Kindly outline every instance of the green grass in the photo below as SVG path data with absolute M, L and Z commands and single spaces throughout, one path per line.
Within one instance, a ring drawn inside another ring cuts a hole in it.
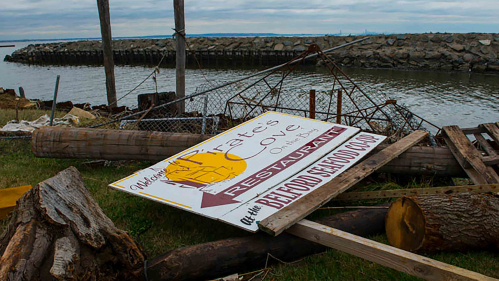
M 140 169 L 148 167 L 152 163 L 144 162 L 128 161 L 112 167 L 88 167 L 84 164 L 85 160 L 35 158 L 31 153 L 29 140 L 0 140 L 0 188 L 4 188 L 29 184 L 34 185 L 56 174 L 69 166 L 75 166 L 81 173 L 86 185 L 93 197 L 118 228 L 126 230 L 135 237 L 139 233 L 146 231 L 140 238 L 151 258 L 175 248 L 249 234 L 244 231 L 231 226 L 184 211 L 109 188 L 107 184 L 127 176 Z M 330 250 L 324 254 L 308 257 L 296 263 L 286 264 L 281 263 L 274 265 L 265 280 L 412 280 L 418 280 L 417 278 L 335 250 Z M 495 250 L 488 251 L 475 251 L 467 253 L 440 253 L 428 257 L 493 277 L 499 278 L 499 256 Z M 354 187 L 354 191 L 389 189 L 413 187 L 423 187 L 429 184 L 439 184 L 437 179 L 426 179 L 410 180 L 400 184 L 377 178 L 367 182 L 367 184 Z M 391 199 L 379 199 L 379 200 L 348 202 L 333 202 L 328 205 L 366 205 L 386 203 Z M 318 210 L 310 218 L 334 214 L 340 210 Z M 381 235 L 370 238 L 382 243 L 387 243 L 386 236 Z M 4 231 L 8 221 L 0 221 L 0 233 Z M 441 181 L 447 182 L 446 178 Z
M 29 109 L 21 110 L 21 108 L 18 112 L 18 119 L 21 120 L 33 121 L 46 114 L 49 116 L 51 115 L 51 111 L 49 110 L 43 110 Z M 16 116 L 16 110 L 14 109 L 0 109 L 0 127 L 6 124 L 8 121 L 15 120 Z M 58 118 L 62 117 L 67 113 L 59 111 L 55 111 L 54 118 Z

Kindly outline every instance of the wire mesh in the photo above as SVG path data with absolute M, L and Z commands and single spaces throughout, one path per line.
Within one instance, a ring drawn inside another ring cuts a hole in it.
M 315 46 L 288 63 L 269 72 L 266 72 L 233 82 L 221 81 L 208 81 L 196 89 L 195 93 L 184 99 L 173 100 L 121 119 L 115 120 L 120 122 L 120 129 L 134 129 L 154 131 L 208 134 L 215 134 L 228 129 L 268 111 L 273 111 L 305 117 L 313 117 L 318 120 L 340 123 L 361 128 L 362 130 L 390 136 L 394 141 L 417 129 L 424 129 L 428 127 L 439 128 L 413 113 L 406 107 L 389 98 L 386 94 L 371 87 L 360 86 L 343 72 L 335 63 Z M 314 86 L 303 82 L 296 70 L 308 54 L 316 52 L 319 58 L 331 73 L 326 88 L 317 89 L 313 97 L 310 91 Z M 185 103 L 185 113 L 179 113 L 176 106 L 181 102 Z

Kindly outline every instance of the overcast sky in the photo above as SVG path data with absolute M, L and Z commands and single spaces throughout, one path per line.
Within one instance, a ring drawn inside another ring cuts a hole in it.
M 185 0 L 186 32 L 191 34 L 212 33 L 253 33 L 310 34 L 361 33 L 367 30 L 371 32 L 398 33 L 448 32 L 499 32 L 499 0 L 403 0 L 399 1 L 387 0 L 278 0 L 252 1 L 223 0 Z M 71 38 L 100 37 L 100 31 L 96 0 L 0 0 L 0 40 L 47 38 Z M 113 37 L 157 35 L 171 34 L 174 25 L 173 14 L 173 1 L 147 0 L 109 0 Z

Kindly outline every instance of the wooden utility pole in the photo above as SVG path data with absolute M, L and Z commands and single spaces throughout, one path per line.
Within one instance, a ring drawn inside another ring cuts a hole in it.
M 174 0 L 174 13 L 176 36 L 176 99 L 185 97 L 185 29 L 184 6 L 184 0 Z M 177 104 L 178 112 L 181 113 L 185 112 L 185 102 L 183 101 Z
M 110 19 L 109 6 L 109 0 L 97 0 L 97 4 L 100 20 L 102 40 L 103 55 L 104 65 L 106 77 L 106 85 L 108 105 L 111 108 L 117 107 L 116 89 L 115 84 L 114 68 L 114 64 L 112 46 L 112 39 Z

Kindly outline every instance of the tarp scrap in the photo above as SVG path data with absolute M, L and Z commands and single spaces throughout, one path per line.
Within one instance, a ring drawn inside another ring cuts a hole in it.
M 49 126 L 50 122 L 50 117 L 46 114 L 33 121 L 20 120 L 19 123 L 15 120 L 10 121 L 4 126 L 0 129 L 1 132 L 33 132 L 34 130 L 43 126 Z M 53 122 L 53 126 L 69 126 L 80 123 L 79 117 L 69 114 L 67 114 L 61 118 L 54 118 Z

